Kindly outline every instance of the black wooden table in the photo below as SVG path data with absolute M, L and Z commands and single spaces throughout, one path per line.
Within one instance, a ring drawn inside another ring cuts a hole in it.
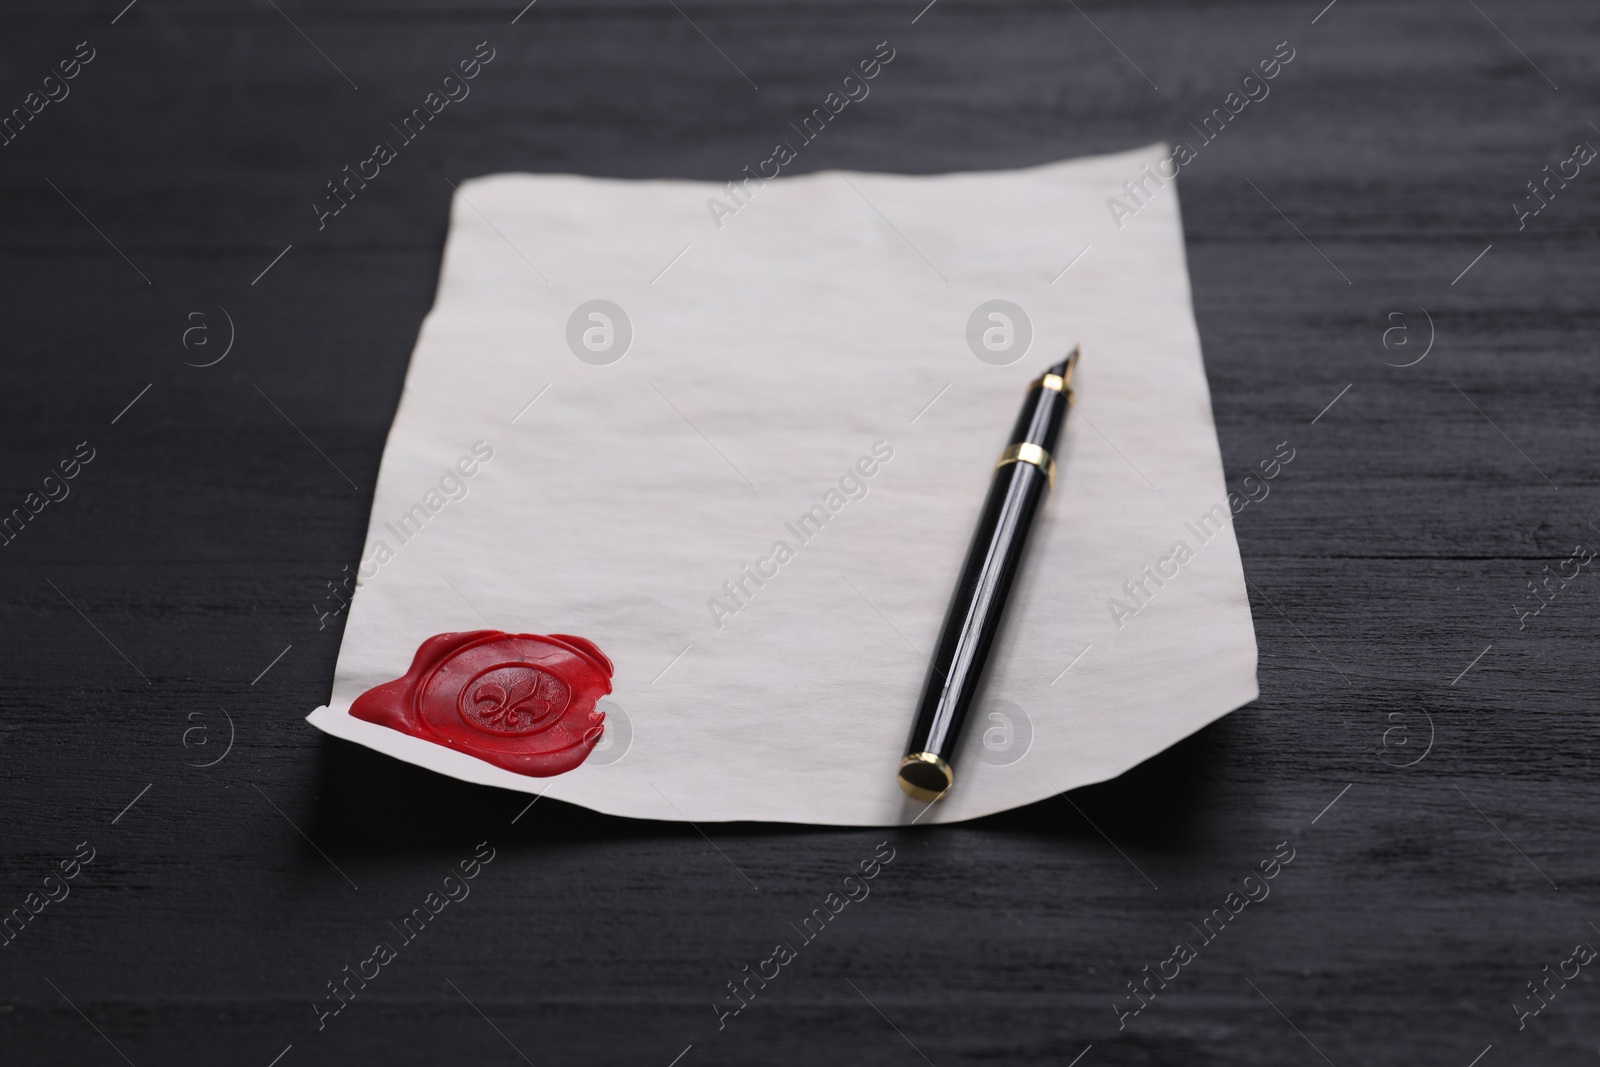
M 1578 142 L 1600 147 L 1600 11 L 1579 2 L 1283 3 L 675 3 L 339 4 L 8 3 L 0 66 L 4 344 L 0 515 L 25 509 L 5 530 L 0 899 L 0 1060 L 7 1064 L 894 1064 L 1592 1064 L 1600 1005 L 1585 944 L 1600 945 L 1594 637 L 1600 586 L 1578 546 L 1600 546 L 1595 490 L 1595 249 L 1600 173 L 1573 160 Z M 898 50 L 869 99 L 816 143 L 796 169 L 999 169 L 1183 138 L 1284 41 L 1295 58 L 1179 178 L 1197 312 L 1230 487 L 1286 440 L 1297 458 L 1236 521 L 1261 647 L 1261 699 L 1116 781 L 979 823 L 901 832 L 641 824 L 458 784 L 318 735 L 302 718 L 328 695 L 342 622 L 317 612 L 361 550 L 372 484 L 417 327 L 432 301 L 452 181 L 511 170 L 727 180 L 881 39 Z M 482 41 L 496 57 L 455 103 L 324 230 L 312 204 Z M 897 857 L 854 904 L 721 1029 L 713 1003 L 883 840 Z M 482 840 L 493 853 L 470 887 L 362 987 L 363 962 Z M 1291 853 L 1261 901 L 1232 904 L 1248 870 Z M 1212 910 L 1237 911 L 1219 935 L 1201 931 Z

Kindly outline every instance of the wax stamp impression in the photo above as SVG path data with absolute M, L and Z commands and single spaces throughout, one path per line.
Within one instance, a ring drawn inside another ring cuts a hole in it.
M 605 715 L 594 706 L 599 698 L 611 692 L 612 663 L 591 641 L 568 635 L 543 636 L 486 631 L 439 634 L 423 642 L 405 676 L 366 691 L 349 708 L 352 716 L 469 754 L 501 768 L 528 776 L 549 777 L 574 769 L 584 761 L 603 735 Z

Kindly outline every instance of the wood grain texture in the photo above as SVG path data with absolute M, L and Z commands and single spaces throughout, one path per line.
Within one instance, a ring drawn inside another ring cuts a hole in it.
M 1597 524 L 1595 247 L 1600 177 L 1587 169 L 1520 233 L 1510 203 L 1580 139 L 1596 144 L 1599 13 L 1576 0 L 1416 3 L 1129 3 L 589 4 L 542 0 L 510 24 L 521 5 L 191 5 L 103 3 L 5 5 L 0 110 L 12 108 L 85 38 L 97 56 L 0 156 L 0 260 L 7 354 L 0 372 L 0 506 L 13 507 L 85 439 L 97 457 L 1 554 L 6 669 L 0 677 L 0 910 L 16 907 L 83 840 L 97 858 L 0 953 L 0 1057 L 8 1064 L 216 1063 L 357 1063 L 658 1064 L 809 1064 L 1573 1064 L 1594 1062 L 1600 990 L 1584 971 L 1519 1032 L 1512 1004 L 1581 940 L 1600 944 L 1594 641 L 1600 586 L 1587 574 L 1520 630 L 1512 605 Z M 315 734 L 301 718 L 328 695 L 339 636 L 311 607 L 360 551 L 371 490 L 413 339 L 436 283 L 452 180 L 503 170 L 730 179 L 884 38 L 898 58 L 797 166 L 925 172 L 1011 167 L 1181 138 L 1284 39 L 1297 58 L 1179 178 L 1195 302 L 1230 486 L 1287 439 L 1297 458 L 1236 523 L 1261 644 L 1261 699 L 1116 781 L 979 823 L 898 833 L 630 823 L 506 794 L 441 779 Z M 474 88 L 324 231 L 309 204 L 481 40 L 498 50 Z M 897 858 L 745 1011 L 719 1031 L 711 1003 L 886 838 Z M 313 1004 L 483 839 L 498 851 L 472 886 L 319 1033 Z M 1284 840 L 1294 863 L 1120 1033 L 1113 1003 Z M 237 348 L 216 368 L 185 367 L 187 314 L 237 322 Z M 1424 307 L 1438 332 L 1430 357 L 1410 369 L 1380 341 L 1394 311 L 1420 332 Z M 238 727 L 228 758 L 201 771 L 224 737 L 224 710 Z

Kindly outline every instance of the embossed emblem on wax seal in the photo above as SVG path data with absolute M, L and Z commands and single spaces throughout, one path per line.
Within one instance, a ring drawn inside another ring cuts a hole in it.
M 600 741 L 605 715 L 594 707 L 599 698 L 611 692 L 612 663 L 591 641 L 568 635 L 533 635 L 486 631 L 439 634 L 423 642 L 405 676 L 364 692 L 349 708 L 352 716 L 469 754 L 514 773 L 542 777 L 560 774 L 578 767 Z

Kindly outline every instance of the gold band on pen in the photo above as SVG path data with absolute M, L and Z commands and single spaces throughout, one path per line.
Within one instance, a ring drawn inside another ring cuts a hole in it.
M 930 803 L 946 793 L 953 783 L 953 770 L 943 758 L 928 752 L 917 752 L 905 756 L 901 762 L 898 780 L 903 791 L 915 799 Z
M 1052 457 L 1044 448 L 1037 444 L 1029 442 L 1010 444 L 1002 453 L 995 466 L 996 470 L 1005 465 L 1018 462 L 1028 463 L 1040 468 L 1046 475 L 1053 488 L 1055 465 Z
M 1046 372 L 1029 384 L 1030 388 L 1039 387 L 1060 393 L 1070 401 L 1073 395 L 1072 378 L 1079 354 L 1079 347 L 1075 345 L 1065 362 L 1065 373 L 1061 375 Z
M 1031 383 L 1029 388 L 1038 387 L 1055 391 L 1069 396 L 1071 392 L 1069 381 L 1065 377 L 1047 372 Z

